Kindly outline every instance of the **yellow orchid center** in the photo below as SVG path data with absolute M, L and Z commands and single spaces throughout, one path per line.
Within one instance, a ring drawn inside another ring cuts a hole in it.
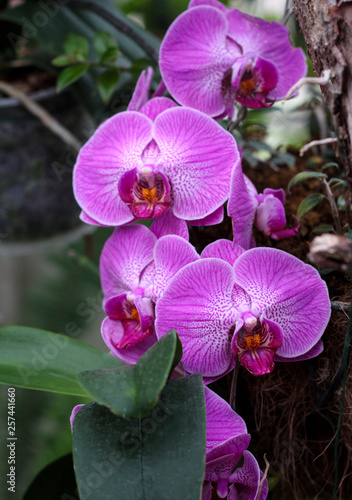
M 138 312 L 136 308 L 137 307 L 133 307 L 133 308 L 131 312 L 131 318 L 136 321 L 139 322 L 140 322 L 140 317 Z
M 154 200 L 156 196 L 157 189 L 158 188 L 154 187 L 150 189 L 146 188 L 142 188 L 142 192 L 143 198 L 149 202 L 149 203 L 153 203 Z
M 245 95 L 249 95 L 255 88 L 255 83 L 253 78 L 249 78 L 249 79 L 241 81 L 240 86 Z
M 255 349 L 260 346 L 261 340 L 261 336 L 258 332 L 258 334 L 247 336 L 244 337 L 244 341 L 247 347 L 252 350 Z

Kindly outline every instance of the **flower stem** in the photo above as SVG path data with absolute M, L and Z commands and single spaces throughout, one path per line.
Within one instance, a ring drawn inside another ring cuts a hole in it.
M 238 358 L 236 358 L 236 364 L 233 373 L 231 385 L 230 395 L 230 399 L 229 403 L 232 409 L 235 411 L 236 401 L 237 382 L 239 370 L 240 363 L 238 362 Z
M 337 234 L 338 234 L 342 235 L 343 233 L 340 221 L 337 207 L 335 201 L 334 197 L 329 184 L 326 180 L 327 179 L 322 179 L 322 182 L 325 188 L 326 193 L 330 206 Z

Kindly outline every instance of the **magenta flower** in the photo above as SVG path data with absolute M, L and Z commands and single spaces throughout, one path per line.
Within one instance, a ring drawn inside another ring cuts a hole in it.
M 156 336 L 154 330 L 154 311 L 155 305 L 171 277 L 183 266 L 200 258 L 193 247 L 184 239 L 176 235 L 166 235 L 158 240 L 151 230 L 141 225 L 136 225 L 116 229 L 103 248 L 100 261 L 100 271 L 102 287 L 104 294 L 104 308 L 107 315 L 102 324 L 102 336 L 112 353 L 126 363 L 135 363 L 144 352 L 156 342 Z
M 169 211 L 168 220 L 172 217 L 195 224 L 213 224 L 221 221 L 223 214 L 222 206 L 229 196 L 231 172 L 240 167 L 240 159 L 235 141 L 231 135 L 206 115 L 194 109 L 178 107 L 173 101 L 164 97 L 156 97 L 147 101 L 151 77 L 151 72 L 142 73 L 130 104 L 130 110 L 117 114 L 103 123 L 81 150 L 74 169 L 74 190 L 76 199 L 83 211 L 82 218 L 85 222 L 109 226 L 121 226 L 139 219 L 154 219 Z
M 236 359 L 254 375 L 262 375 L 273 370 L 275 361 L 292 361 L 314 357 L 322 351 L 321 337 L 330 318 L 330 303 L 326 285 L 315 269 L 289 254 L 273 248 L 254 248 L 239 255 L 233 252 L 234 264 L 212 257 L 212 251 L 207 251 L 207 257 L 191 264 L 182 269 L 172 278 L 156 308 L 156 331 L 159 338 L 171 328 L 175 328 L 183 344 L 183 367 L 187 373 L 201 372 L 207 383 L 228 373 L 234 366 Z M 219 253 L 215 245 L 215 257 Z
M 270 106 L 278 99 L 283 99 L 290 87 L 306 74 L 306 65 L 304 53 L 301 49 L 293 49 L 290 42 L 288 29 L 279 23 L 265 21 L 243 13 L 236 9 L 228 9 L 222 4 L 214 0 L 192 0 L 189 5 L 190 9 L 179 16 L 172 24 L 168 30 L 161 46 L 159 64 L 163 79 L 170 93 L 180 104 L 198 109 L 217 119 L 227 116 L 231 119 L 235 113 L 233 105 L 235 100 L 250 108 L 260 108 Z
M 233 220 L 233 224 L 234 242 L 244 248 L 249 249 L 255 245 L 252 233 L 253 224 L 266 235 L 276 240 L 282 239 L 296 235 L 299 229 L 299 224 L 296 220 L 295 228 L 285 229 L 286 223 L 286 219 L 284 207 L 285 201 L 285 194 L 283 189 L 277 189 L 265 188 L 263 194 L 259 194 L 252 182 L 240 171 L 238 170 L 232 175 L 230 195 L 227 208 L 228 214 Z
M 215 484 L 218 497 L 233 500 L 241 498 L 248 500 L 255 500 L 259 489 L 260 480 L 263 476 L 255 459 L 251 453 L 246 450 L 250 441 L 250 436 L 247 432 L 245 421 L 220 397 L 205 386 L 206 416 L 207 421 L 206 438 L 206 469 L 204 479 L 202 500 L 210 500 L 212 496 L 212 489 Z M 265 500 L 268 490 L 267 481 L 264 481 L 259 500 Z M 239 468 L 235 468 L 243 455 L 245 463 Z

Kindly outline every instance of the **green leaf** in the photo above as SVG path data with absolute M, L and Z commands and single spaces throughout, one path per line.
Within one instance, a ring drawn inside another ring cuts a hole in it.
M 158 404 L 146 418 L 127 420 L 113 414 L 106 408 L 93 403 L 86 405 L 80 409 L 74 420 L 73 441 L 73 452 L 77 483 L 81 500 L 90 500 L 98 497 L 107 500 L 152 500 L 169 498 L 173 500 L 199 500 L 203 481 L 205 456 L 205 412 L 204 389 L 201 375 L 197 374 L 169 381 L 162 393 Z
M 110 33 L 103 31 L 99 31 L 94 35 L 93 45 L 95 52 L 102 58 L 106 52 L 110 49 L 114 49 L 118 54 L 118 49 L 116 40 L 113 37 Z
M 60 92 L 64 88 L 77 80 L 85 73 L 88 68 L 88 64 L 80 64 L 66 68 L 59 74 L 57 82 L 57 91 Z
M 339 169 L 339 165 L 335 162 L 328 162 L 330 163 L 326 163 L 321 169 L 321 171 L 323 171 L 328 168 L 333 168 L 331 167 L 338 169 Z
M 61 56 L 58 56 L 51 61 L 53 65 L 60 67 L 62 66 L 66 66 L 70 64 L 72 64 L 73 61 L 71 56 L 63 55 L 59 55 Z
M 87 57 L 89 49 L 89 43 L 86 37 L 76 34 L 70 34 L 65 41 L 64 48 L 66 54 L 74 57 L 80 61 L 84 61 Z
M 321 193 L 313 193 L 304 199 L 300 204 L 297 210 L 297 217 L 298 221 L 309 211 L 312 209 L 325 198 Z
M 97 81 L 98 89 L 100 95 L 105 104 L 110 100 L 110 99 L 114 91 L 119 80 L 119 70 L 115 68 L 111 68 L 106 70 L 100 74 Z
M 315 227 L 312 231 L 312 233 L 320 233 L 333 232 L 335 231 L 333 226 L 329 224 L 322 224 L 320 225 Z
M 124 364 L 109 354 L 87 344 L 64 335 L 57 334 L 37 329 L 18 326 L 0 327 L 0 383 L 8 384 L 33 389 L 44 390 L 61 393 L 83 396 L 90 396 L 77 381 L 77 374 L 85 370 L 117 367 Z
M 300 183 L 309 179 L 327 178 L 327 175 L 323 173 L 319 172 L 311 171 L 305 171 L 297 174 L 291 179 L 288 185 L 288 192 L 294 186 Z
M 120 54 L 117 48 L 109 48 L 102 56 L 100 61 L 102 63 L 109 62 L 117 60 L 116 59 L 119 55 Z
M 171 330 L 144 354 L 135 365 L 130 365 L 110 370 L 92 370 L 78 374 L 78 380 L 82 385 L 97 402 L 108 407 L 115 413 L 125 418 L 146 416 L 157 403 L 159 395 L 166 382 L 175 360 L 176 364 L 180 361 L 182 354 L 182 349 L 175 330 Z

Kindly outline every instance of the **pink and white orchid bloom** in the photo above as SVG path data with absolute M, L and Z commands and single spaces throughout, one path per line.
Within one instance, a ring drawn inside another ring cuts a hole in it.
M 150 229 L 141 225 L 136 225 L 116 229 L 103 248 L 100 261 L 100 273 L 103 292 L 105 297 L 104 302 L 104 308 L 107 315 L 102 324 L 102 336 L 112 353 L 123 361 L 129 364 L 135 363 L 144 352 L 156 342 L 156 336 L 154 330 L 154 311 L 155 305 L 172 276 L 185 265 L 200 258 L 194 249 L 185 239 L 175 235 L 167 235 L 157 238 Z
M 192 0 L 189 5 L 189 9 L 180 15 L 170 26 L 161 45 L 159 65 L 163 79 L 170 93 L 180 104 L 198 109 L 217 119 L 228 116 L 232 119 L 234 112 L 234 102 L 237 101 L 249 108 L 259 108 L 271 106 L 277 99 L 283 99 L 292 85 L 305 76 L 307 67 L 303 51 L 299 48 L 295 49 L 291 46 L 288 29 L 279 23 L 266 21 L 241 12 L 237 9 L 228 9 L 217 0 Z
M 231 135 L 206 115 L 195 109 L 178 107 L 171 99 L 157 96 L 147 101 L 152 72 L 142 72 L 128 111 L 117 114 L 103 123 L 81 150 L 74 169 L 73 187 L 76 199 L 82 209 L 81 219 L 88 223 L 106 226 L 121 226 L 139 219 L 153 219 L 161 217 L 170 222 L 174 218 L 178 219 L 172 225 L 184 226 L 188 220 L 192 225 L 208 225 L 221 222 L 223 215 L 223 204 L 229 198 L 231 171 L 242 167 L 235 139 Z
M 156 307 L 156 333 L 160 339 L 171 327 L 176 330 L 183 344 L 182 365 L 187 373 L 201 372 L 207 384 L 232 370 L 236 359 L 254 375 L 262 375 L 273 371 L 275 361 L 293 361 L 314 357 L 322 351 L 321 337 L 327 325 L 330 315 L 330 303 L 326 285 L 315 269 L 289 254 L 273 248 L 254 248 L 242 253 L 237 250 L 224 261 L 218 258 L 222 242 L 218 243 L 205 253 L 207 257 L 186 266 L 173 277 Z

